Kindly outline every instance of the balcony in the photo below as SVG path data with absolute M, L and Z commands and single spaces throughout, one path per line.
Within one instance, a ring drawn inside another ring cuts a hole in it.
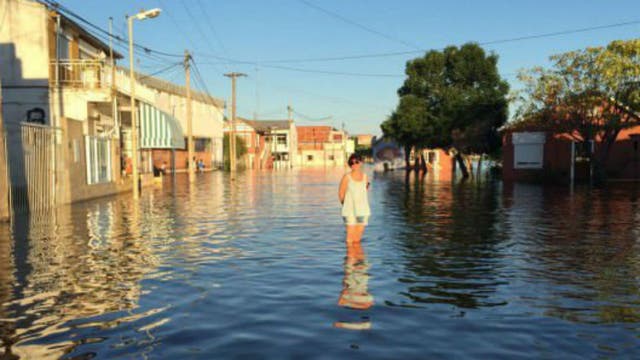
M 51 78 L 53 84 L 59 84 L 62 86 L 83 89 L 105 89 L 109 87 L 111 83 L 111 78 L 110 67 L 106 65 L 104 61 L 98 60 L 61 60 L 51 62 Z

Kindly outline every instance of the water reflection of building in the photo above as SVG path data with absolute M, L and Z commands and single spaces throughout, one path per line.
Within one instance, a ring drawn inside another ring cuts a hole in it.
M 640 296 L 636 281 L 640 273 L 640 250 L 636 244 L 640 234 L 636 219 L 640 216 L 639 192 L 636 185 L 619 184 L 607 190 L 579 189 L 572 193 L 569 189 L 526 184 L 505 185 L 505 213 L 513 245 L 510 250 L 521 257 L 517 261 L 525 271 L 521 276 L 536 293 L 522 294 L 547 316 L 551 316 L 570 321 L 590 324 L 597 323 L 640 322 L 640 311 L 634 304 Z
M 157 267 L 158 261 L 151 245 L 152 239 L 146 235 L 139 224 L 143 223 L 138 210 L 129 201 L 115 200 L 110 202 L 71 208 L 66 207 L 45 216 L 32 216 L 15 222 L 13 245 L 23 247 L 26 251 L 7 252 L 13 255 L 15 267 L 11 272 L 19 276 L 11 284 L 12 289 L 1 294 L 15 294 L 13 299 L 3 299 L 2 318 L 8 321 L 2 324 L 3 343 L 10 346 L 10 351 L 26 358 L 59 358 L 73 349 L 76 345 L 68 336 L 65 341 L 59 342 L 52 340 L 56 334 L 69 331 L 69 321 L 82 319 L 112 312 L 136 309 L 141 293 L 140 280 Z M 6 271 L 0 270 L 0 280 Z M 13 263 L 3 261 L 2 266 Z M 4 236 L 2 246 L 6 246 Z

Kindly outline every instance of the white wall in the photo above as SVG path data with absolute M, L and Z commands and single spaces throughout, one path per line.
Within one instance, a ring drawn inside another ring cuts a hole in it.
M 22 0 L 0 0 L 0 14 L 4 18 L 0 18 L 0 73 L 4 87 L 18 85 L 48 85 L 49 71 L 49 62 L 47 24 L 47 12 L 43 6 L 34 2 Z

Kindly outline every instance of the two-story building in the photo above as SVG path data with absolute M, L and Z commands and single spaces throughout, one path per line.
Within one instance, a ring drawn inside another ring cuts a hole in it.
M 3 105 L 12 197 L 19 208 L 34 209 L 54 203 L 65 203 L 121 191 L 118 155 L 120 146 L 118 130 L 117 101 L 112 88 L 112 74 L 109 58 L 109 46 L 89 33 L 75 22 L 40 3 L 24 0 L 0 0 L 0 13 L 4 14 L 0 34 L 0 75 L 2 79 Z M 115 59 L 122 58 L 120 54 L 113 52 Z
M 297 126 L 299 155 L 298 162 L 301 166 L 307 167 L 320 166 L 345 166 L 347 158 L 354 152 L 354 141 L 350 139 L 344 131 L 335 129 L 330 126 Z
M 272 167 L 278 169 L 290 168 L 294 167 L 298 140 L 296 128 L 293 121 L 289 120 L 245 120 L 245 122 L 254 129 L 262 143 L 261 142 L 260 160 L 265 162 L 267 168 Z
M 53 206 L 131 190 L 133 181 L 128 175 L 133 154 L 131 143 L 131 81 L 126 72 L 115 69 L 114 62 L 122 56 L 73 20 L 41 3 L 27 0 L 0 0 L 0 13 L 4 15 L 0 28 L 0 75 L 2 81 L 3 107 L 13 208 L 19 211 L 32 211 Z M 151 88 L 137 84 L 136 93 L 140 123 L 140 142 L 144 147 L 145 141 L 169 148 L 183 146 L 184 136 L 177 120 L 156 107 L 157 93 Z M 150 163 L 150 157 L 143 153 L 138 155 L 142 163 Z

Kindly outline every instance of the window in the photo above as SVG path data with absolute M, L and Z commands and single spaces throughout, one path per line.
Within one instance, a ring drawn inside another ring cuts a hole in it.
M 95 184 L 111 182 L 112 178 L 111 171 L 111 144 L 110 139 L 100 138 L 101 137 L 85 136 L 86 154 L 86 161 L 87 183 L 90 184 Z
M 521 133 L 513 133 L 512 138 L 512 142 L 514 146 L 514 169 L 542 169 L 543 167 L 544 146 L 545 140 L 544 133 L 538 132 L 523 132 Z
M 307 155 L 307 160 L 309 161 L 313 161 L 313 155 Z
M 69 37 L 65 34 L 60 34 L 58 37 L 58 58 L 62 60 L 65 60 L 70 58 L 70 46 L 71 38 Z
M 277 135 L 277 144 L 280 145 L 286 145 L 287 143 L 287 139 L 286 135 Z
M 211 150 L 211 139 L 207 138 L 195 138 L 194 141 L 194 148 L 196 152 L 210 152 Z
M 80 152 L 81 150 L 80 143 L 79 139 L 74 139 L 72 140 L 73 158 L 73 162 L 76 163 L 79 161 L 80 157 Z
M 328 160 L 332 160 L 331 161 L 335 160 L 335 159 L 334 155 L 328 155 Z

